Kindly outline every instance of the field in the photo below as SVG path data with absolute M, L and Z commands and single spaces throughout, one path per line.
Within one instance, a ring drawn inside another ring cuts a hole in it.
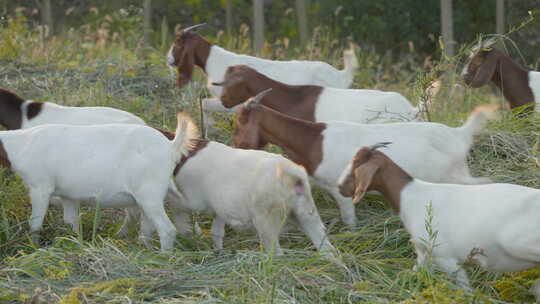
M 154 250 L 145 249 L 137 239 L 135 230 L 126 238 L 116 237 L 123 215 L 122 211 L 82 209 L 83 234 L 77 236 L 63 223 L 61 209 L 51 206 L 42 232 L 43 246 L 37 249 L 30 242 L 27 223 L 30 213 L 30 203 L 21 179 L 4 169 L 0 169 L 0 303 L 399 303 L 523 303 L 535 300 L 528 291 L 533 280 L 540 277 L 540 268 L 520 273 L 500 275 L 468 268 L 474 290 L 469 294 L 456 289 L 455 282 L 427 265 L 416 272 L 411 270 L 415 259 L 408 235 L 397 217 L 392 214 L 381 198 L 371 196 L 356 208 L 360 222 L 357 231 L 348 231 L 340 221 L 337 206 L 329 196 L 316 189 L 315 199 L 333 244 L 339 249 L 345 268 L 322 259 L 313 249 L 306 237 L 293 229 L 282 236 L 280 245 L 287 250 L 284 257 L 265 255 L 255 235 L 227 231 L 223 252 L 214 253 L 209 232 L 211 217 L 202 214 L 197 217 L 205 235 L 195 239 L 178 238 L 173 252 L 164 253 Z M 106 32 L 97 25 L 70 31 L 48 40 L 42 39 L 38 31 L 27 29 L 23 19 L 10 21 L 0 34 L 0 86 L 8 88 L 29 99 L 78 106 L 110 106 L 134 113 L 153 125 L 172 130 L 175 125 L 175 113 L 184 110 L 200 123 L 199 99 L 207 96 L 203 73 L 198 73 L 191 84 L 181 89 L 175 88 L 174 73 L 165 66 L 165 54 L 172 38 L 156 48 L 143 47 L 137 31 Z M 514 119 L 499 92 L 488 87 L 481 89 L 465 88 L 457 83 L 462 59 L 432 62 L 413 54 L 397 59 L 360 49 L 356 51 L 360 64 L 353 87 L 399 91 L 416 104 L 423 96 L 426 85 L 436 77 L 442 78 L 442 88 L 430 107 L 430 120 L 453 126 L 462 124 L 476 104 L 494 103 L 502 105 L 501 120 L 489 124 L 487 132 L 478 137 L 469 159 L 474 176 L 490 176 L 494 181 L 513 183 L 540 188 L 540 115 L 524 119 Z M 272 43 L 263 52 L 264 57 L 275 59 L 297 58 L 327 61 L 342 68 L 341 51 L 345 47 L 324 33 L 315 31 L 312 42 L 304 49 L 289 46 L 285 39 Z M 248 35 L 242 34 L 236 37 L 215 36 L 211 41 L 237 52 L 250 53 Z M 217 116 L 219 131 L 212 139 L 229 144 L 232 127 L 232 118 Z M 278 147 L 270 147 L 271 151 L 279 152 Z

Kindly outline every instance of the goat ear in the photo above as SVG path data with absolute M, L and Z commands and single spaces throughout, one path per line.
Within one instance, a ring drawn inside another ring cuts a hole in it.
M 494 52 L 489 52 L 487 56 L 484 59 L 482 63 L 478 68 L 470 85 L 471 87 L 476 88 L 480 87 L 484 85 L 492 78 L 496 68 L 499 62 L 497 54 Z
M 367 162 L 354 170 L 354 177 L 355 175 L 357 185 L 355 189 L 352 202 L 355 204 L 359 203 L 364 196 L 368 188 L 371 184 L 373 177 L 379 168 L 379 164 L 376 162 Z
M 177 79 L 177 83 L 178 87 L 182 87 L 188 83 L 192 78 L 193 71 L 195 62 L 194 61 L 194 49 L 188 46 L 185 46 L 179 62 L 177 70 L 178 72 Z

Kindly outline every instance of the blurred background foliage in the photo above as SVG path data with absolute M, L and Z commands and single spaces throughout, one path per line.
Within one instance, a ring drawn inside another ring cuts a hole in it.
M 419 58 L 438 55 L 439 50 L 438 41 L 440 34 L 440 0 L 419 0 L 306 0 L 306 11 L 310 35 L 315 31 L 323 32 L 343 43 L 351 39 L 363 49 L 390 56 L 394 60 L 413 54 Z M 105 21 L 109 32 L 121 35 L 126 31 L 142 31 L 143 0 L 53 0 L 51 3 L 55 34 L 62 33 L 74 28 L 93 25 L 101 28 Z M 175 25 L 187 26 L 198 23 L 205 22 L 211 25 L 204 30 L 204 36 L 215 37 L 225 32 L 226 9 L 226 0 L 151 0 L 152 19 L 151 45 L 158 46 L 170 41 Z M 495 33 L 495 0 L 453 0 L 454 37 L 458 45 L 471 42 L 481 33 Z M 282 39 L 286 39 L 285 43 L 294 46 L 300 43 L 298 26 L 295 10 L 295 0 L 264 0 L 265 28 L 265 40 L 272 42 Z M 540 21 L 537 19 L 525 29 L 510 37 L 518 45 L 525 60 L 524 64 L 532 67 L 536 65 L 537 51 L 540 41 Z M 0 14 L 5 22 L 8 16 L 24 15 L 31 26 L 37 26 L 41 21 L 40 1 L 32 0 L 0 0 Z M 505 29 L 521 24 L 530 13 L 540 13 L 540 0 L 505 0 Z M 232 4 L 232 36 L 248 32 L 252 24 L 252 0 L 231 0 Z

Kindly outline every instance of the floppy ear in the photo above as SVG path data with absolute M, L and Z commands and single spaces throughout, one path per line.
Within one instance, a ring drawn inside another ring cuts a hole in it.
M 353 204 L 357 204 L 364 196 L 368 188 L 371 184 L 373 177 L 379 168 L 379 163 L 371 161 L 373 162 L 368 162 L 360 166 L 354 170 L 354 176 L 356 177 L 356 181 L 357 185 L 354 192 L 353 200 Z
M 470 85 L 471 87 L 476 88 L 480 87 L 486 84 L 493 76 L 495 70 L 499 62 L 498 55 L 494 52 L 489 52 L 489 53 L 484 59 L 484 60 L 478 69 Z
M 178 87 L 182 87 L 191 81 L 194 67 L 194 52 L 193 47 L 185 46 L 179 62 L 177 70 L 178 71 L 177 82 Z

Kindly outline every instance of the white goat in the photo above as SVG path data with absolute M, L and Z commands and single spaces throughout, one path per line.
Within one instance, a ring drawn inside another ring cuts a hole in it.
M 128 112 L 108 107 L 78 107 L 64 106 L 48 102 L 38 102 L 30 100 L 25 100 L 16 94 L 5 89 L 0 88 L 0 124 L 10 130 L 25 129 L 46 124 L 87 125 L 112 124 L 130 124 L 145 125 L 144 120 Z M 64 212 L 64 223 L 70 225 L 74 232 L 79 232 L 79 202 L 69 201 L 55 197 L 50 201 L 54 205 L 62 205 Z M 137 212 L 128 208 L 126 217 L 123 225 L 118 234 L 123 236 L 127 235 L 130 221 L 134 219 Z
M 184 139 L 190 138 L 190 128 L 179 113 L 176 137 L 171 141 L 154 129 L 146 126 L 123 124 L 113 124 L 86 126 L 60 125 L 49 124 L 22 130 L 0 131 L 0 157 L 2 164 L 9 167 L 22 178 L 29 190 L 32 206 L 32 213 L 30 224 L 33 240 L 37 245 L 44 217 L 47 210 L 51 196 L 58 196 L 69 201 L 82 201 L 94 205 L 98 203 L 103 207 L 123 207 L 138 206 L 157 229 L 160 238 L 162 251 L 172 247 L 176 230 L 165 213 L 164 202 L 173 171 L 181 156 L 187 153 L 190 143 Z
M 305 120 L 319 122 L 334 120 L 364 123 L 383 123 L 391 121 L 408 121 L 415 120 L 419 114 L 419 110 L 413 106 L 405 97 L 396 92 L 387 92 L 376 90 L 345 89 L 325 87 L 312 85 L 291 85 L 274 80 L 245 65 L 236 65 L 228 68 L 222 83 L 212 83 L 223 88 L 220 98 L 222 104 L 227 108 L 235 107 L 268 88 L 273 89 L 261 100 L 261 104 L 287 115 Z
M 358 63 L 353 49 L 344 52 L 344 70 L 338 70 L 325 62 L 315 61 L 275 61 L 246 55 L 236 54 L 212 44 L 197 34 L 192 30 L 204 24 L 199 24 L 177 32 L 175 42 L 167 53 L 167 65 L 178 68 L 177 80 L 178 86 L 182 87 L 191 80 L 195 64 L 207 74 L 207 85 L 214 98 L 203 100 L 203 108 L 207 117 L 205 127 L 212 123 L 210 112 L 234 112 L 222 106 L 218 99 L 221 94 L 221 87 L 212 85 L 213 82 L 222 82 L 226 71 L 229 66 L 241 64 L 247 65 L 276 80 L 293 85 L 307 85 L 311 84 L 339 88 L 347 88 L 351 86 Z
M 235 149 L 216 142 L 204 140 L 195 140 L 195 146 L 187 157 L 183 158 L 179 168 L 175 172 L 175 183 L 181 194 L 173 205 L 175 215 L 181 217 L 176 219 L 177 224 L 190 219 L 184 214 L 187 210 L 215 214 L 212 226 L 212 233 L 215 249 L 222 250 L 225 224 L 239 230 L 254 228 L 268 252 L 273 251 L 278 255 L 283 254 L 279 244 L 279 234 L 287 218 L 297 224 L 310 239 L 316 248 L 331 256 L 335 250 L 326 236 L 325 229 L 313 200 L 306 170 L 279 155 L 262 151 Z M 143 235 L 149 236 L 153 230 L 142 217 L 141 230 Z M 194 124 L 190 122 L 194 129 Z
M 353 160 L 360 165 L 352 171 L 346 169 L 340 179 L 340 193 L 348 197 L 354 196 L 353 203 L 358 203 L 366 191 L 374 190 L 381 193 L 399 216 L 410 235 L 417 255 L 417 266 L 427 261 L 433 262 L 448 274 L 457 276 L 458 283 L 468 289 L 469 281 L 463 265 L 472 262 L 490 271 L 505 272 L 515 272 L 540 265 L 540 223 L 538 219 L 540 212 L 540 190 L 511 184 L 465 185 L 429 183 L 412 177 L 385 154 L 374 150 L 386 143 L 371 148 L 365 147 L 358 151 Z M 437 233 L 433 244 L 425 243 L 432 238 L 425 227 L 428 220 L 428 209 L 431 209 L 431 229 Z M 534 290 L 538 298 L 540 289 L 538 284 Z
M 339 176 L 359 147 L 369 145 L 383 140 L 400 143 L 389 149 L 389 155 L 399 164 L 411 172 L 413 176 L 434 182 L 449 182 L 467 184 L 485 183 L 490 180 L 483 178 L 475 178 L 470 175 L 466 157 L 473 143 L 473 136 L 481 131 L 487 120 L 495 110 L 491 107 L 479 107 L 469 117 L 467 121 L 462 127 L 452 128 L 442 124 L 418 122 L 383 124 L 361 124 L 335 121 L 324 123 L 313 123 L 290 117 L 250 100 L 238 110 L 235 133 L 233 139 L 235 147 L 247 149 L 259 149 L 269 142 L 282 147 L 291 160 L 305 167 L 316 185 L 328 191 L 338 202 L 343 220 L 348 226 L 355 227 L 357 220 L 351 200 L 339 194 L 337 184 Z

